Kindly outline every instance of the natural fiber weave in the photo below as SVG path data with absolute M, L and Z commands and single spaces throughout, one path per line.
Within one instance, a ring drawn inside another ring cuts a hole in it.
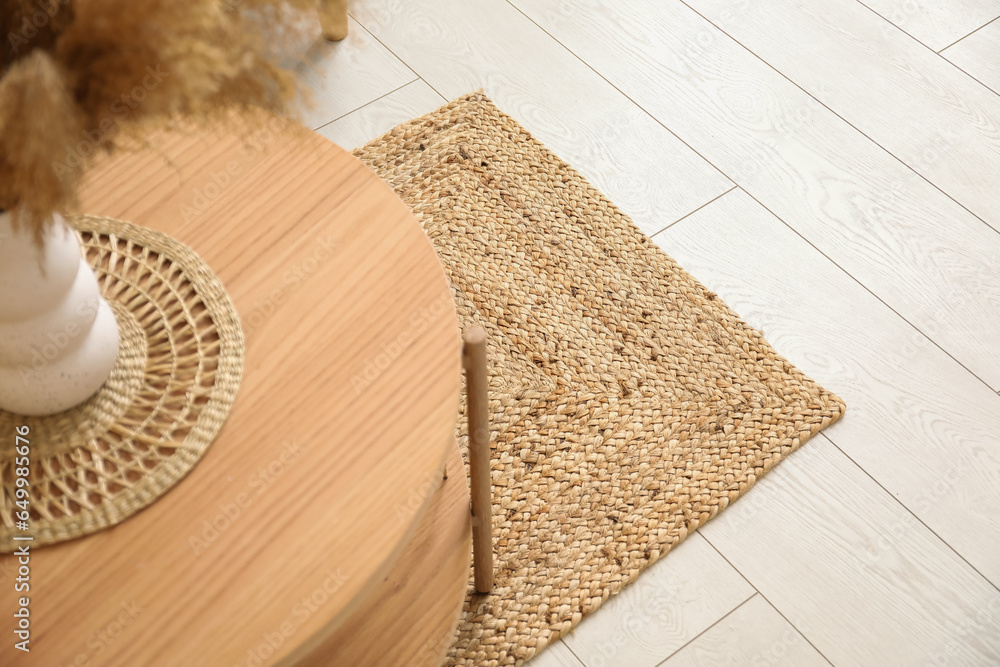
M 764 472 L 842 414 L 845 405 L 777 355 L 764 338 L 648 240 L 621 211 L 481 94 L 472 94 L 395 129 L 355 151 L 412 208 L 426 230 L 451 281 L 462 328 L 480 324 L 488 331 L 493 455 L 495 590 L 488 596 L 468 595 L 449 665 L 517 665 L 560 636 L 754 484 Z M 467 440 L 462 417 L 458 436 L 463 448 Z
M 32 545 L 39 546 L 79 537 L 118 523 L 159 498 L 194 467 L 221 429 L 234 400 L 242 376 L 244 345 L 239 318 L 223 287 L 207 265 L 190 248 L 165 235 L 118 220 L 81 215 L 68 221 L 78 232 L 89 263 L 95 269 L 103 295 L 117 315 L 121 339 L 118 360 L 107 382 L 90 400 L 72 409 L 48 417 L 24 417 L 0 411 L 0 432 L 12 435 L 0 440 L 0 479 L 3 489 L 0 511 L 0 553 L 14 550 L 13 535 L 24 535 L 14 524 L 14 438 L 15 427 L 28 425 L 31 448 L 30 500 Z

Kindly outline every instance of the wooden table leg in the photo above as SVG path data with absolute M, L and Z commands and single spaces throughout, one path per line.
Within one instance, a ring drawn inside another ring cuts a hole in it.
M 340 41 L 347 37 L 348 29 L 347 0 L 318 0 L 318 10 L 323 36 L 327 39 L 333 41 Z
M 487 360 L 486 355 L 486 332 L 480 327 L 474 327 L 465 334 L 464 362 L 467 384 L 470 479 L 472 511 L 474 578 L 476 591 L 486 594 L 492 590 L 494 573 L 492 535 L 492 503 Z

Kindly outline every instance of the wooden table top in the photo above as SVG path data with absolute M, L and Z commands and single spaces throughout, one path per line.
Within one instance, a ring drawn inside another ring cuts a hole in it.
M 171 234 L 197 251 L 224 282 L 242 318 L 247 340 L 245 374 L 235 405 L 220 436 L 190 474 L 151 506 L 115 527 L 75 541 L 33 550 L 31 558 L 31 654 L 14 650 L 9 628 L 0 649 L 2 665 L 244 666 L 274 647 L 264 664 L 281 664 L 291 653 L 319 643 L 350 615 L 352 604 L 387 571 L 427 505 L 453 443 L 460 383 L 461 344 L 449 288 L 431 245 L 407 208 L 377 177 L 345 151 L 297 125 L 269 117 L 263 127 L 240 136 L 190 131 L 155 135 L 147 147 L 103 161 L 89 176 L 82 198 L 82 212 L 121 218 Z M 0 557 L 0 611 L 7 629 L 15 606 L 13 557 Z

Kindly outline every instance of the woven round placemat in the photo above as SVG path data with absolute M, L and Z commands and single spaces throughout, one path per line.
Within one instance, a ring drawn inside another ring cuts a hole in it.
M 96 272 L 103 295 L 115 313 L 120 328 L 120 350 L 111 375 L 99 391 L 84 404 L 49 417 L 26 417 L 0 411 L 0 432 L 11 436 L 0 439 L 0 478 L 3 494 L 0 509 L 0 554 L 15 549 L 14 535 L 32 535 L 35 547 L 83 536 L 119 523 L 163 495 L 195 466 L 220 430 L 232 406 L 242 377 L 244 346 L 240 320 L 222 284 L 198 254 L 169 236 L 120 220 L 81 215 L 67 220 L 77 231 L 87 259 Z M 28 425 L 31 447 L 29 532 L 17 531 L 14 514 L 14 428 Z
M 481 94 L 472 94 L 395 129 L 355 151 L 410 206 L 426 230 L 451 281 L 462 327 L 480 325 L 488 331 L 496 567 L 495 590 L 485 597 L 469 593 L 447 664 L 477 667 L 520 664 L 560 636 L 753 485 L 772 466 L 842 414 L 845 404 L 777 355 L 765 339 L 653 244 L 617 207 Z M 458 436 L 463 449 L 467 440 L 462 416 Z

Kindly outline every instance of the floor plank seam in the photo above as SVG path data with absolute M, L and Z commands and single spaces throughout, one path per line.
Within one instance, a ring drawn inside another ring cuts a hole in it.
M 959 360 L 929 335 L 896 310 L 863 282 L 857 278 L 829 256 L 792 225 L 787 222 L 784 218 L 778 215 L 743 187 L 738 188 L 746 194 L 765 210 L 777 219 L 839 270 L 846 275 L 880 303 L 927 340 L 992 392 L 1000 394 L 1000 389 L 996 389 Z M 720 198 L 717 198 L 704 206 L 712 203 Z
M 989 25 L 996 21 L 1000 16 L 998 16 L 993 19 L 978 27 L 974 30 L 955 41 L 943 48 L 936 52 L 943 57 L 943 52 L 948 49 L 955 45 Z
M 738 184 L 733 186 L 725 191 L 670 223 L 663 228 L 654 233 L 649 235 L 651 239 L 657 235 L 666 231 L 679 222 L 691 216 L 721 198 L 739 188 Z
M 317 131 L 330 125 L 381 100 L 406 87 L 421 80 L 419 76 L 418 77 L 399 86 L 369 101 L 364 104 L 345 113 L 324 124 L 312 129 Z
M 967 71 L 960 66 L 956 64 L 949 60 L 948 62 L 954 66 L 957 69 L 966 75 L 970 78 L 978 83 L 988 90 L 995 94 L 1000 95 L 1000 90 L 995 89 Z M 947 57 L 942 54 L 938 54 L 943 56 L 947 61 Z
M 424 77 L 394 51 L 387 46 L 374 32 L 370 30 L 354 16 L 349 14 L 359 25 L 389 53 L 406 66 L 414 75 L 418 79 L 423 80 L 430 88 L 447 102 L 447 98 Z
M 758 595 L 769 605 L 817 652 L 831 667 L 835 667 L 834 663 L 813 643 L 811 639 L 792 622 L 779 607 L 770 601 L 760 590 L 740 569 L 736 567 L 724 553 L 699 529 L 697 532 L 743 579 L 756 591 L 756 595 Z
M 892 26 L 915 41 L 922 46 L 943 59 L 967 76 L 995 94 L 1000 95 L 999 92 L 966 70 L 949 59 L 943 52 L 968 37 L 991 24 L 1000 19 L 1000 16 L 997 17 L 980 26 L 973 31 L 938 51 L 936 51 L 928 45 L 915 37 L 897 24 L 891 21 L 861 0 L 856 0 L 863 6 L 877 16 L 887 24 Z
M 987 577 L 981 572 L 947 541 L 943 538 L 902 501 L 885 487 L 877 478 L 839 446 L 835 440 L 826 433 L 819 433 L 866 476 L 870 479 L 902 508 L 909 515 L 927 530 L 953 553 L 985 582 L 999 593 L 1000 586 Z
M 838 113 L 833 109 L 784 73 L 695 9 L 684 0 L 676 0 L 696 14 L 704 21 L 718 30 L 733 42 L 757 59 L 831 113 L 914 174 L 959 206 L 994 232 L 1000 235 L 1000 228 L 993 226 L 971 210 L 953 196 L 891 152 L 870 136 Z
M 565 635 L 558 640 L 558 641 L 562 642 L 563 645 L 584 667 L 591 667 L 585 663 L 585 662 L 572 648 L 568 643 L 564 641 L 565 637 L 570 635 L 574 632 L 575 628 L 567 635 Z
M 756 591 L 738 604 L 685 643 L 660 661 L 655 667 L 664 667 L 668 661 L 720 623 L 733 614 L 755 597 L 760 595 L 759 591 Z
M 857 0 L 858 3 L 877 16 L 887 24 L 895 28 L 926 48 L 936 53 L 933 48 L 914 36 L 914 35 L 904 29 L 898 24 L 889 19 L 885 16 L 874 9 L 862 0 Z
M 589 69 L 618 93 L 674 137 L 695 154 L 716 170 L 734 186 L 739 185 L 715 164 L 692 146 L 658 118 L 633 99 L 583 58 L 555 37 L 551 33 L 529 16 L 511 0 L 504 0 L 522 16 L 542 32 Z

